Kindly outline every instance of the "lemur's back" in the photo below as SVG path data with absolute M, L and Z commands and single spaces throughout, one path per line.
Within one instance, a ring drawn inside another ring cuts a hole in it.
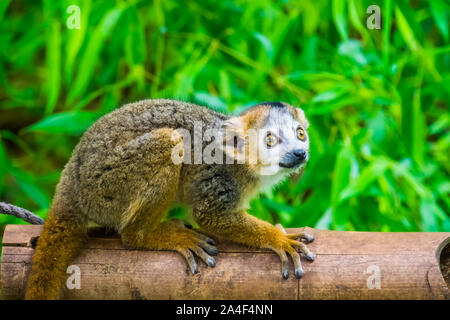
M 225 115 L 204 107 L 185 102 L 175 100 L 155 99 L 153 100 L 144 100 L 134 103 L 126 105 L 102 117 L 95 123 L 89 129 L 83 136 L 73 155 L 80 153 L 80 160 L 88 156 L 92 153 L 98 153 L 124 143 L 152 130 L 165 127 L 176 129 L 183 128 L 192 132 L 195 124 L 200 122 L 204 128 L 210 125 L 218 125 L 230 116 Z

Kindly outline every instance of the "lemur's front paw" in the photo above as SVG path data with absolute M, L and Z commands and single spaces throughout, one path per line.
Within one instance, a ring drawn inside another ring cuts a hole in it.
M 174 245 L 173 249 L 183 255 L 193 275 L 198 272 L 198 265 L 194 257 L 194 253 L 210 267 L 215 267 L 216 263 L 214 258 L 209 255 L 217 255 L 218 251 L 215 245 L 215 241 L 211 238 L 195 230 L 188 224 L 184 224 L 184 228 L 178 231 Z
M 297 239 L 305 239 L 308 243 L 313 241 L 314 239 L 313 235 L 303 232 L 292 234 L 287 234 L 281 225 L 277 225 L 280 232 L 275 233 L 274 237 L 271 242 L 267 247 L 271 249 L 279 255 L 281 262 L 281 270 L 283 279 L 287 279 L 289 275 L 289 261 L 286 252 L 291 256 L 294 264 L 294 271 L 296 278 L 301 278 L 304 272 L 302 266 L 299 254 L 296 249 L 297 247 L 307 260 L 312 261 L 315 259 L 315 255 L 308 249 L 304 243 Z

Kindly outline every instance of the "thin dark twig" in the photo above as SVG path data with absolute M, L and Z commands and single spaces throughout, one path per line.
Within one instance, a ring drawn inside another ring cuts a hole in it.
M 25 209 L 9 204 L 4 202 L 0 202 L 0 213 L 11 215 L 22 219 L 23 220 L 32 224 L 44 224 L 44 220 L 38 216 L 31 212 Z

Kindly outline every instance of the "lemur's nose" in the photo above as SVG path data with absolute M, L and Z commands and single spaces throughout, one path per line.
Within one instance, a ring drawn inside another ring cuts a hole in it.
M 298 150 L 294 150 L 293 153 L 300 161 L 304 161 L 306 158 L 306 154 L 305 150 L 301 149 L 296 149 Z

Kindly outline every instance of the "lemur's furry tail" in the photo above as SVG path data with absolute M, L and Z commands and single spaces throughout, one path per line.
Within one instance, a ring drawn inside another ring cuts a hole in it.
M 31 271 L 28 280 L 25 298 L 30 300 L 55 299 L 59 299 L 61 294 L 64 281 L 67 275 L 66 272 L 67 268 L 83 247 L 86 239 L 87 223 L 82 215 L 72 213 L 70 208 L 63 209 L 63 213 L 54 207 L 52 207 L 46 220 L 43 231 L 38 240 L 36 249 L 33 258 Z

